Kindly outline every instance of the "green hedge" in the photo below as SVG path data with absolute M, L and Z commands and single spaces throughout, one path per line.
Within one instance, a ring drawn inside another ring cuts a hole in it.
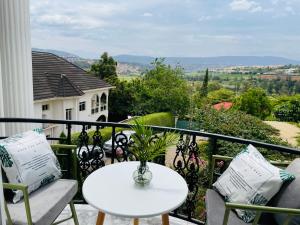
M 156 113 L 150 114 L 137 118 L 138 121 L 143 123 L 146 125 L 160 126 L 169 127 L 174 127 L 175 125 L 175 121 L 174 117 L 171 113 L 161 112 L 160 113 Z M 102 137 L 104 142 L 110 139 L 111 137 L 112 132 L 112 128 L 111 127 L 107 127 L 100 130 L 101 134 Z M 77 145 L 78 143 L 78 138 L 81 132 L 77 132 L 72 134 L 71 139 L 71 143 Z M 93 133 L 94 135 L 95 130 L 92 130 L 88 131 L 89 140 L 89 144 L 92 144 L 93 138 L 92 140 Z M 120 131 L 128 129 L 129 128 L 116 128 L 116 132 L 120 132 Z M 127 122 L 129 124 L 133 124 L 134 120 L 133 119 Z

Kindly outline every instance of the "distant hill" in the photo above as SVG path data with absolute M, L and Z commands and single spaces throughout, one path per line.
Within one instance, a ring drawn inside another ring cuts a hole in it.
M 217 57 L 165 57 L 165 63 L 174 66 L 178 65 L 182 66 L 185 70 L 190 71 L 195 71 L 200 70 L 206 68 L 219 68 L 231 66 L 257 66 L 286 65 L 291 64 L 296 65 L 300 64 L 300 61 L 290 59 L 281 57 L 267 56 L 221 56 Z M 153 57 L 145 56 L 123 55 L 118 55 L 113 57 L 119 62 L 126 63 L 134 63 L 144 65 L 148 65 L 156 59 Z
M 61 57 L 68 60 L 68 61 L 72 62 L 84 59 L 74 54 L 68 52 L 57 50 L 50 49 L 46 49 L 32 48 L 33 51 L 46 52 L 52 53 Z
M 221 56 L 217 57 L 165 57 L 165 63 L 174 66 L 179 65 L 189 72 L 197 71 L 206 68 L 220 68 L 232 66 L 262 66 L 283 65 L 287 65 L 291 64 L 296 65 L 300 65 L 300 61 L 295 60 L 282 57 L 266 56 Z M 113 57 L 118 63 L 118 70 L 119 74 L 126 74 L 139 73 L 150 67 L 151 62 L 155 61 L 155 57 L 146 56 L 126 55 L 118 55 Z M 49 49 L 44 49 L 32 48 L 36 51 L 48 52 L 52 53 L 64 58 L 69 61 L 79 66 L 84 69 L 88 70 L 92 64 L 99 59 L 85 59 L 77 55 L 70 53 L 62 51 Z

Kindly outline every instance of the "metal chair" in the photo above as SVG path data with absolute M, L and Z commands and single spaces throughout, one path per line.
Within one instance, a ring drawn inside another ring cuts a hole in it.
M 29 195 L 27 186 L 23 184 L 17 184 L 3 183 L 4 189 L 17 190 L 21 190 L 24 196 L 23 200 L 15 204 L 6 201 L 5 205 L 5 209 L 7 216 L 7 224 L 12 225 L 43 225 L 58 224 L 70 219 L 74 220 L 75 225 L 79 225 L 77 216 L 74 205 L 72 200 L 76 194 L 78 189 L 78 185 L 77 180 L 63 179 L 59 179 L 37 190 Z M 70 171 L 71 176 L 76 179 L 77 177 L 77 166 L 76 145 L 50 145 L 58 158 L 65 157 L 71 158 L 72 166 L 72 171 Z M 54 222 L 63 210 L 69 203 L 71 211 L 71 216 L 56 222 Z M 62 168 L 62 174 L 68 172 Z
M 249 225 L 252 223 L 246 223 L 241 219 L 237 215 L 233 210 L 235 209 L 250 210 L 256 211 L 256 216 L 251 225 L 300 225 L 300 191 L 299 193 L 300 185 L 300 158 L 299 158 L 290 163 L 271 162 L 272 164 L 283 167 L 288 165 L 287 170 L 297 176 L 296 179 L 290 183 L 283 186 L 279 192 L 272 199 L 267 206 L 230 203 L 226 203 L 221 195 L 218 194 L 214 189 L 207 189 L 205 200 L 207 216 L 206 225 Z M 233 158 L 224 156 L 214 155 L 212 159 L 212 169 L 210 181 L 210 187 L 212 187 L 213 179 L 216 175 L 220 177 L 220 173 L 215 173 L 216 163 L 218 161 L 231 161 Z

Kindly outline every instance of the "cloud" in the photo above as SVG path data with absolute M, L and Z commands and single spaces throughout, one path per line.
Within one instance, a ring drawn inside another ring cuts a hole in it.
M 57 26 L 68 26 L 73 28 L 74 29 L 93 29 L 101 27 L 104 27 L 107 23 L 98 19 L 98 20 L 92 19 L 94 18 L 84 17 L 77 17 L 65 15 L 55 14 L 45 14 L 38 17 L 39 23 L 46 25 Z
M 242 0 L 233 0 L 230 4 L 230 6 L 231 10 L 236 11 L 242 11 L 257 12 L 262 11 L 262 8 L 259 3 L 255 2 L 256 1 Z
M 147 17 L 152 17 L 154 15 L 152 13 L 146 12 L 142 14 L 144 15 L 142 16 Z

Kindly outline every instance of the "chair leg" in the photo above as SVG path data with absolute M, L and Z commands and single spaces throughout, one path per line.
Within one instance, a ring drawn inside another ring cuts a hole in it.
M 103 225 L 105 217 L 105 213 L 104 213 L 100 211 L 99 211 L 97 219 L 96 225 Z
M 139 219 L 138 218 L 134 218 L 134 225 L 139 225 Z
M 169 222 L 169 215 L 167 214 L 163 214 L 162 217 L 162 224 L 165 225 L 170 225 Z
M 73 201 L 72 201 L 69 203 L 72 214 L 72 215 L 74 222 L 75 225 L 79 225 L 79 224 L 76 211 L 74 205 Z

